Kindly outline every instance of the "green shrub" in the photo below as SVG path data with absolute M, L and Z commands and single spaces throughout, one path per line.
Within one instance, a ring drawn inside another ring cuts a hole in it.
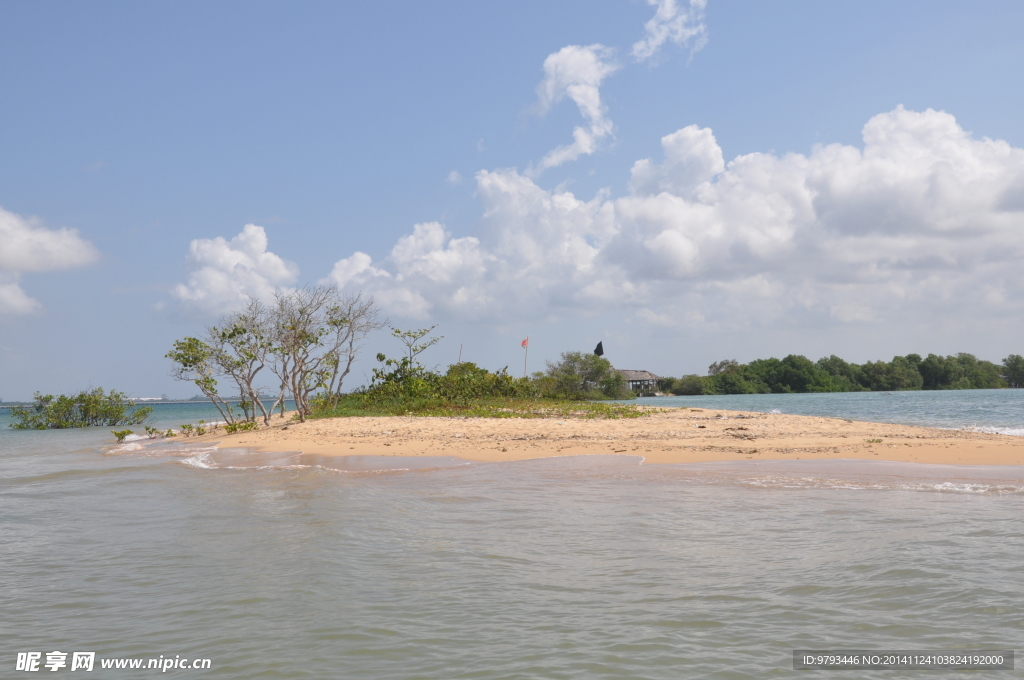
M 118 443 L 123 443 L 128 435 L 133 434 L 133 431 L 129 429 L 125 430 L 117 431 L 112 431 Z
M 712 387 L 708 378 L 695 375 L 687 375 L 673 381 L 668 391 L 675 395 L 681 395 L 690 396 L 708 394 Z
M 15 407 L 11 409 L 12 416 L 20 421 L 9 425 L 15 429 L 57 429 L 100 426 L 140 425 L 152 412 L 152 406 L 140 407 L 128 400 L 126 394 L 115 390 L 105 393 L 102 387 L 72 395 L 43 395 L 37 392 L 34 396 L 34 404 L 28 407 Z
M 624 377 L 611 364 L 607 359 L 593 354 L 578 352 L 563 352 L 560 361 L 554 363 L 548 362 L 546 372 L 536 377 L 536 382 L 540 392 L 544 397 L 576 400 L 609 399 L 626 399 L 636 397 L 628 388 Z

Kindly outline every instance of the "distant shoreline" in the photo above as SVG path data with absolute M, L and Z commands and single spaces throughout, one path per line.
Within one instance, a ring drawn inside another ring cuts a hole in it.
M 1024 465 L 1024 437 L 977 432 L 855 421 L 839 418 L 758 413 L 699 408 L 674 408 L 669 410 L 655 409 L 643 418 L 620 419 L 369 417 L 333 418 L 284 423 L 276 418 L 271 428 L 232 435 L 215 433 L 188 440 L 218 442 L 221 448 L 236 447 L 275 452 L 297 451 L 328 456 L 453 456 L 471 461 L 498 462 L 573 455 L 626 454 L 643 456 L 647 463 L 688 463 L 748 460 L 853 459 L 960 465 Z
M 129 402 L 138 405 L 180 405 L 184 404 L 205 405 L 210 405 L 212 408 L 212 402 L 206 398 L 201 399 L 164 400 L 156 399 L 152 400 L 144 399 L 128 399 Z M 33 406 L 34 402 L 1 402 L 0 409 L 5 409 L 27 407 Z M 226 403 L 236 404 L 242 401 L 238 398 L 224 399 Z M 273 402 L 273 399 L 268 399 L 264 402 Z

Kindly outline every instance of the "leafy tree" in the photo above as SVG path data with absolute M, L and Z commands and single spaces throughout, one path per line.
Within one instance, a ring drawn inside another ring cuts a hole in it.
M 918 368 L 923 380 L 923 389 L 929 390 L 942 389 L 979 389 L 996 388 L 1004 386 L 999 367 L 991 362 L 979 360 L 972 354 L 962 353 L 953 356 L 941 356 L 930 354 L 920 362 Z
M 218 382 L 215 376 L 219 374 L 218 365 L 214 358 L 215 350 L 207 343 L 195 337 L 187 337 L 173 343 L 172 350 L 164 356 L 175 363 L 170 375 L 177 380 L 191 382 L 215 405 L 224 421 L 230 424 L 234 422 L 234 414 L 232 408 L 219 394 L 217 388 Z
M 757 359 L 745 365 L 741 371 L 747 379 L 746 383 L 757 382 L 763 384 L 763 389 L 757 389 L 753 386 L 746 393 L 772 392 L 781 393 L 792 392 L 781 378 L 785 367 L 779 359 L 773 357 L 766 359 Z
M 879 391 L 927 389 L 972 389 L 995 388 L 1016 384 L 1024 386 L 1024 358 L 1012 354 L 999 366 L 966 353 L 944 357 L 930 354 L 924 360 L 917 353 L 894 357 L 891 362 L 875 361 L 859 365 L 846 362 L 835 354 L 812 362 L 802 355 L 790 355 L 781 360 L 774 358 L 753 360 L 748 364 L 740 364 L 734 360 L 724 360 L 711 364 L 708 377 L 686 376 L 672 382 L 668 389 L 674 394 L 724 394 L 808 392 Z
M 256 382 L 260 373 L 267 365 L 273 351 L 272 322 L 268 310 L 259 300 L 251 298 L 243 311 L 228 315 L 218 324 L 207 329 L 207 341 L 211 350 L 210 357 L 221 374 L 230 377 L 237 385 L 241 399 L 238 407 L 242 410 L 244 422 L 253 422 L 258 409 L 265 424 L 269 424 L 271 414 L 276 403 L 268 410 L 263 403 L 263 390 Z M 284 394 L 279 397 L 279 402 L 283 403 Z
M 922 388 L 923 378 L 912 362 L 901 356 L 895 356 L 891 362 L 867 362 L 861 366 L 867 385 L 872 391 L 888 391 L 917 390 Z
M 673 381 L 668 391 L 675 395 L 692 395 L 710 394 L 713 387 L 707 378 L 695 375 L 687 375 Z
M 1004 387 L 1005 384 L 1000 375 L 1000 368 L 995 364 L 985 360 L 979 360 L 973 354 L 961 353 L 956 356 L 956 360 L 963 368 L 965 376 L 969 381 L 970 389 L 991 389 Z
M 275 360 L 271 367 L 292 395 L 301 422 L 312 412 L 311 395 L 318 390 L 324 390 L 328 402 L 336 402 L 344 379 L 348 374 L 362 341 L 371 331 L 381 329 L 386 323 L 377 321 L 378 312 L 371 297 L 365 300 L 360 296 L 342 296 L 334 286 L 314 286 L 286 292 L 277 291 L 271 315 L 273 322 L 273 350 Z
M 242 311 L 224 316 L 216 325 L 207 328 L 203 338 L 188 337 L 178 341 L 167 355 L 176 365 L 171 375 L 177 379 L 193 382 L 217 407 L 225 421 L 233 425 L 236 420 L 232 407 L 217 392 L 217 378 L 229 378 L 238 386 L 243 422 L 253 422 L 258 412 L 267 424 L 273 409 L 280 405 L 283 412 L 285 397 L 290 393 L 301 421 L 312 411 L 311 395 L 320 389 L 330 406 L 336 402 L 363 340 L 370 332 L 382 328 L 387 322 L 378 321 L 378 311 L 371 298 L 339 294 L 335 286 L 315 286 L 292 291 L 277 291 L 272 306 L 252 298 Z M 279 390 L 275 403 L 268 410 L 263 403 L 264 388 L 257 381 L 266 367 L 276 376 Z
M 756 376 L 744 375 L 739 372 L 724 372 L 708 378 L 711 391 L 704 393 L 717 394 L 752 394 L 770 392 Z M 753 376 L 754 380 L 748 379 Z
M 326 394 L 329 402 L 335 403 L 340 395 L 343 382 L 348 375 L 366 337 L 371 333 L 387 326 L 388 321 L 379 319 L 380 313 L 374 302 L 372 296 L 364 298 L 361 293 L 354 295 L 338 295 L 334 304 L 327 311 L 327 323 L 332 329 L 334 336 L 333 349 L 328 363 L 331 367 L 331 374 L 326 386 Z
M 570 399 L 598 399 L 605 398 L 620 399 L 634 396 L 627 387 L 623 375 L 615 370 L 607 359 L 590 353 L 572 352 L 563 352 L 559 362 L 547 362 L 547 369 L 539 381 L 542 390 L 549 396 Z
M 864 375 L 859 366 L 847 362 L 834 354 L 826 358 L 820 358 L 816 364 L 817 368 L 829 374 L 832 378 L 832 383 L 836 391 L 862 391 L 866 389 Z
M 426 369 L 417 358 L 423 352 L 441 340 L 443 336 L 432 337 L 426 340 L 437 325 L 425 329 L 403 331 L 397 328 L 392 328 L 392 335 L 406 347 L 406 356 L 399 359 L 388 358 L 384 353 L 378 353 L 376 358 L 381 363 L 381 367 L 374 369 L 370 392 L 376 398 L 428 398 L 434 393 L 431 378 L 437 375 Z
M 735 373 L 739 371 L 740 366 L 737 361 L 732 359 L 713 362 L 708 368 L 708 376 L 715 376 L 724 373 Z
M 429 337 L 433 332 L 436 327 L 436 325 L 426 329 L 403 331 L 397 328 L 392 328 L 392 335 L 401 341 L 406 348 L 407 352 L 407 357 L 410 364 L 415 362 L 417 356 L 443 339 L 444 336 Z
M 73 395 L 44 395 L 38 392 L 34 394 L 34 403 L 27 407 L 11 407 L 11 415 L 19 420 L 9 426 L 15 429 L 57 429 L 96 426 L 117 426 L 141 424 L 152 412 L 152 406 L 139 407 L 128 399 L 125 393 L 114 390 L 107 393 L 100 387 Z
M 1001 376 L 1011 388 L 1020 388 L 1024 387 L 1024 357 L 1016 354 L 1011 354 L 1002 361 L 1001 370 Z

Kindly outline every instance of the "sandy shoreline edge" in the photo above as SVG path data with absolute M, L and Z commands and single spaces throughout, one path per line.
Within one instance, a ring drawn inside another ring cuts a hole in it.
M 858 421 L 825 417 L 759 413 L 697 408 L 648 409 L 652 412 L 642 418 L 620 419 L 375 417 L 317 419 L 301 423 L 276 420 L 270 428 L 235 434 L 214 433 L 187 441 L 211 441 L 222 447 L 241 447 L 267 452 L 298 452 L 331 456 L 454 456 L 468 461 L 500 462 L 560 456 L 617 453 L 643 456 L 647 463 L 687 463 L 748 460 L 855 459 L 958 465 L 1024 465 L 1024 437 Z

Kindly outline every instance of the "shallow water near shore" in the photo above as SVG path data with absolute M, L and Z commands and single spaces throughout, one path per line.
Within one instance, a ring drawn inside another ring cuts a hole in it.
M 663 407 L 692 407 L 757 412 L 832 417 L 873 422 L 957 429 L 968 428 L 987 432 L 1024 436 L 1024 389 L 973 390 L 784 394 L 723 395 L 647 397 L 628 402 Z
M 790 676 L 793 648 L 1013 648 L 1024 630 L 1024 471 L 1018 468 L 917 465 L 868 461 L 753 461 L 655 466 L 635 456 L 581 456 L 483 465 L 444 457 L 414 460 L 385 456 L 319 457 L 287 452 L 272 454 L 176 442 L 137 441 L 114 447 L 109 432 L 7 432 L 0 436 L 0 558 L 1 664 L 13 670 L 17 651 L 95 651 L 98 658 L 209 657 L 212 671 L 172 670 L 171 675 L 227 678 L 729 678 Z M 834 671 L 828 677 L 911 677 L 914 672 Z M 128 672 L 96 668 L 95 677 L 130 677 Z

